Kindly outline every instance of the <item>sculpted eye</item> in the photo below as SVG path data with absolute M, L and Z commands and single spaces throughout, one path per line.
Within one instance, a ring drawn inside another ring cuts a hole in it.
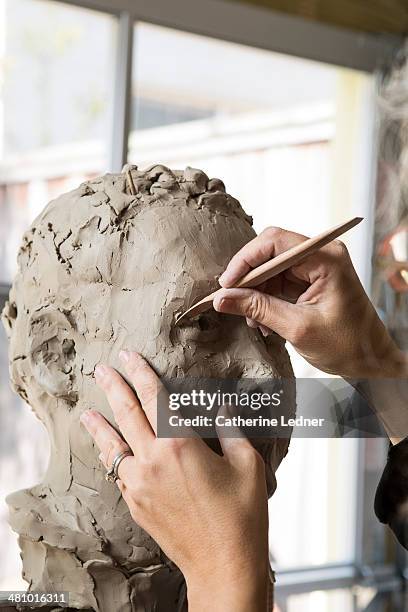
M 220 326 L 219 315 L 214 310 L 213 312 L 205 313 L 191 319 L 186 319 L 179 325 L 174 327 L 172 335 L 176 335 L 179 341 L 193 341 L 199 343 L 213 342 L 216 341 L 220 334 Z

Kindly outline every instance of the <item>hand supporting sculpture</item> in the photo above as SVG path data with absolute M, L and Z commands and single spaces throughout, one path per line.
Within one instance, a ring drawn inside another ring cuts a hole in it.
M 198 437 L 167 439 L 157 437 L 157 397 L 160 387 L 159 379 L 144 359 L 136 353 L 122 352 L 121 356 L 130 381 L 136 390 L 138 398 L 115 369 L 100 365 L 95 372 L 97 382 L 106 394 L 122 436 L 96 410 L 83 413 L 81 420 L 94 439 L 101 452 L 101 459 L 106 467 L 110 467 L 115 457 L 130 448 L 134 455 L 123 458 L 119 466 L 117 483 L 135 521 L 153 536 L 164 551 L 180 568 L 186 578 L 189 608 L 193 612 L 208 609 L 208 598 L 211 593 L 211 610 L 229 612 L 266 611 L 268 572 L 268 519 L 264 461 L 248 440 L 244 437 L 220 438 L 224 456 L 217 455 Z

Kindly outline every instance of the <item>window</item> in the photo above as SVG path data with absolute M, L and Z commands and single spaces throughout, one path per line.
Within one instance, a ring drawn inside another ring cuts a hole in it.
M 266 25 L 245 34 L 234 19 L 240 3 L 222 3 L 229 17 L 224 27 L 214 19 L 202 24 L 191 15 L 178 13 L 178 7 L 164 1 L 159 17 L 149 4 L 102 0 L 97 4 L 106 7 L 106 14 L 88 8 L 96 6 L 94 0 L 0 0 L 0 307 L 4 303 L 15 268 L 15 260 L 22 233 L 48 201 L 86 179 L 110 169 L 108 159 L 124 157 L 114 135 L 121 134 L 128 143 L 128 160 L 141 166 L 160 161 L 173 167 L 196 166 L 224 180 L 228 191 L 240 199 L 258 231 L 271 224 L 312 234 L 355 214 L 370 215 L 370 187 L 372 115 L 374 75 L 267 51 L 277 42 L 274 34 L 265 40 Z M 370 600 L 361 597 L 357 609 L 355 565 L 385 565 L 384 530 L 372 513 L 373 494 L 386 450 L 382 440 L 295 440 L 278 473 L 278 489 L 270 504 L 270 554 L 283 586 L 277 593 L 282 612 L 315 612 L 363 610 Z M 8 388 L 6 336 L 0 328 L 0 448 L 2 472 L 0 490 L 0 537 L 4 543 L 0 557 L 0 589 L 26 588 L 21 578 L 17 543 L 6 522 L 5 494 L 38 481 L 46 468 L 48 438 L 36 418 Z M 368 44 L 358 35 L 336 33 L 333 53 L 327 37 L 315 44 L 330 60 L 371 70 L 388 46 L 371 38 Z M 365 283 L 369 277 L 369 223 L 365 232 L 345 237 L 357 268 Z M 296 376 L 321 376 L 293 353 Z M 123 15 L 134 27 L 136 36 L 125 49 L 122 33 Z M 113 94 L 118 80 L 130 97 L 118 101 Z M 130 131 L 126 121 L 126 112 L 117 113 L 112 104 L 122 104 L 131 110 Z M 248 8 L 258 26 L 267 13 L 257 14 L 257 8 Z M 398 590 L 394 569 L 385 590 Z M 286 45 L 301 56 L 305 46 L 300 42 Z M 174 24 L 174 29 L 148 24 L 147 20 Z M 390 609 L 384 595 L 374 610 Z M 286 44 L 274 25 L 281 50 Z M 393 564 L 396 555 L 393 548 L 386 559 Z M 252 48 L 226 39 L 255 44 Z M 182 28 L 214 36 L 187 33 Z M 347 589 L 342 581 L 341 574 L 347 575 Z M 326 585 L 323 569 L 330 574 Z M 127 70 L 133 57 L 133 73 Z

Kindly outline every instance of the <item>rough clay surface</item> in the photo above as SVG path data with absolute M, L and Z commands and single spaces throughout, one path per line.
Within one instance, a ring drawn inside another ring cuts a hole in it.
M 182 575 L 147 534 L 133 522 L 116 486 L 106 482 L 96 447 L 78 421 L 82 410 L 95 407 L 113 422 L 109 406 L 95 384 L 92 372 L 100 361 L 121 370 L 118 354 L 121 348 L 140 351 L 161 376 L 248 377 L 291 377 L 292 369 L 282 339 L 275 335 L 266 340 L 255 330 L 249 329 L 241 318 L 211 312 L 176 328 L 175 317 L 181 310 L 217 287 L 216 279 L 234 253 L 255 235 L 249 218 L 235 199 L 225 193 L 224 183 L 190 167 L 178 172 L 158 164 L 144 171 L 129 167 L 137 193 L 132 196 L 126 174 L 110 174 L 83 183 L 80 187 L 49 203 L 24 236 L 19 255 L 19 270 L 2 316 L 10 341 L 10 374 L 15 391 L 30 405 L 49 432 L 52 453 L 43 483 L 8 497 L 12 528 L 19 533 L 25 576 L 32 590 L 70 591 L 72 608 L 111 612 L 174 612 L 185 609 L 185 587 Z M 255 442 L 266 461 L 269 493 L 276 489 L 275 471 L 287 451 L 288 441 Z

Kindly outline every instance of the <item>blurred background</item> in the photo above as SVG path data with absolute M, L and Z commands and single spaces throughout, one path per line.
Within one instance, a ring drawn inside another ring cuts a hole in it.
M 156 0 L 143 7 L 126 0 L 79 0 L 65 3 L 53 0 L 0 0 L 0 307 L 4 304 L 16 267 L 16 255 L 23 232 L 48 201 L 94 175 L 119 170 L 127 160 L 142 167 L 157 161 L 178 169 L 190 165 L 202 169 L 211 177 L 220 177 L 253 217 L 256 231 L 273 224 L 311 235 L 355 215 L 365 216 L 365 223 L 345 237 L 358 273 L 398 342 L 406 349 L 408 342 L 407 274 L 407 158 L 408 75 L 402 34 L 408 31 L 408 9 L 398 0 L 379 0 L 373 12 L 361 1 L 304 2 L 267 0 L 245 4 L 215 0 L 196 2 Z M 373 497 L 388 451 L 384 439 L 294 440 L 278 475 L 278 489 L 270 504 L 270 551 L 278 581 L 277 599 L 281 612 L 343 612 L 404 610 L 407 556 L 373 514 Z M 40 481 L 48 460 L 48 436 L 30 410 L 9 389 L 6 337 L 0 328 L 0 589 L 24 589 L 17 541 L 7 524 L 6 494 Z M 299 357 L 292 353 L 296 376 L 322 376 Z M 401 264 L 397 272 L 389 267 L 397 259 Z

